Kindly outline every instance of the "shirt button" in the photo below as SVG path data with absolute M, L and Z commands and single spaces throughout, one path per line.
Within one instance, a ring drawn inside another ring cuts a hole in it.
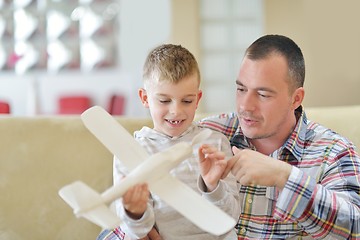
M 252 199 L 248 199 L 248 203 L 252 204 L 251 203 L 254 201 Z
M 243 226 L 243 228 L 241 228 L 240 233 L 243 234 L 247 231 L 246 230 Z

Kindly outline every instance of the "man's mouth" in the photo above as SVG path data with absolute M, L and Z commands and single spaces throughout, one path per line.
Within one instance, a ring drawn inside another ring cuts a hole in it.
M 255 124 L 259 122 L 259 119 L 255 117 L 251 116 L 247 116 L 244 114 L 245 115 L 240 115 L 240 117 L 245 124 L 249 124 L 251 125 Z
M 256 122 L 256 120 L 249 118 L 242 118 L 244 121 L 249 122 Z

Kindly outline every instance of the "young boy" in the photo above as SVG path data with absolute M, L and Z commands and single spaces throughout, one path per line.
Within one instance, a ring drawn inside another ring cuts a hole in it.
M 196 110 L 202 93 L 199 88 L 200 82 L 200 74 L 197 62 L 192 54 L 186 49 L 178 45 L 165 44 L 153 49 L 149 54 L 145 62 L 143 76 L 144 88 L 139 89 L 139 96 L 144 107 L 149 108 L 151 116 L 153 120 L 154 128 L 144 127 L 134 134 L 137 141 L 151 154 L 161 151 L 181 141 L 190 142 L 202 129 L 193 122 Z M 150 231 L 154 225 L 163 239 L 194 239 L 198 240 L 205 239 L 236 239 L 235 231 L 231 231 L 223 236 L 214 236 L 200 229 L 191 222 L 169 206 L 154 194 L 150 194 L 146 184 L 139 184 L 128 190 L 121 200 L 116 201 L 116 212 L 123 220 L 121 227 L 125 234 L 133 239 L 145 237 Z M 237 183 L 232 175 L 222 181 L 221 177 L 226 165 L 225 155 L 232 156 L 229 141 L 221 134 L 214 132 L 206 142 L 207 144 L 198 147 L 191 158 L 185 160 L 170 172 L 205 198 L 225 211 L 235 219 L 239 217 L 239 201 Z M 114 158 L 114 184 L 118 184 L 129 171 L 121 164 L 121 160 Z

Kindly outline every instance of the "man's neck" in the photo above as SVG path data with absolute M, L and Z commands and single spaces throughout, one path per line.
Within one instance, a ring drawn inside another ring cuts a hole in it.
M 288 131 L 281 135 L 276 135 L 264 138 L 256 139 L 250 139 L 249 142 L 255 147 L 256 151 L 257 151 L 266 155 L 270 155 L 271 154 L 282 146 L 284 145 L 284 144 L 292 133 L 297 123 L 297 119 L 294 114 L 294 117 L 291 122 L 289 122 L 288 126 L 283 127 L 288 129 Z
M 274 151 L 278 149 L 283 145 L 284 141 L 276 140 L 272 138 L 269 138 L 265 139 L 254 139 L 250 140 L 251 144 L 255 147 L 256 151 L 257 151 L 263 154 L 268 155 L 272 154 Z

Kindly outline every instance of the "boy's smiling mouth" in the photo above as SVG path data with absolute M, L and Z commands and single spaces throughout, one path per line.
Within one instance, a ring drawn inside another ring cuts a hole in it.
M 166 119 L 166 121 L 173 125 L 177 125 L 183 122 L 185 120 L 172 120 Z

